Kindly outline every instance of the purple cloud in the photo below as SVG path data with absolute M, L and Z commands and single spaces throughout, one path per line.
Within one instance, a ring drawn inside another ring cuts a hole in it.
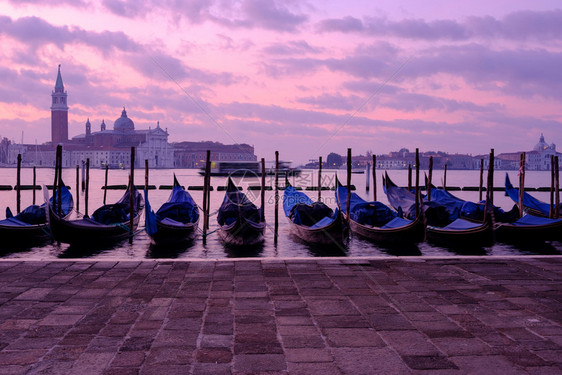
M 283 32 L 294 32 L 309 19 L 307 15 L 293 11 L 286 2 L 275 0 L 271 1 L 249 0 L 243 0 L 239 2 L 227 2 L 215 0 L 197 0 L 185 2 L 176 1 L 164 2 L 153 0 L 144 1 L 140 3 L 135 0 L 104 0 L 103 5 L 111 12 L 116 15 L 128 18 L 148 18 L 155 12 L 167 11 L 176 22 L 185 19 L 194 24 L 200 24 L 206 22 L 212 22 L 228 28 L 245 28 L 249 29 L 258 28 Z
M 428 21 L 421 19 L 406 19 L 395 21 L 380 17 L 371 17 L 367 16 L 362 20 L 348 16 L 337 19 L 328 19 L 320 21 L 317 25 L 317 32 L 363 33 L 370 35 L 393 37 L 418 40 L 468 40 L 472 38 L 502 38 L 512 40 L 538 39 L 543 40 L 558 40 L 562 34 L 562 8 L 546 11 L 521 11 L 513 12 L 500 19 L 489 16 L 481 17 L 468 17 L 465 21 L 445 20 Z
M 340 19 L 328 19 L 320 21 L 317 25 L 317 31 L 322 32 L 360 32 L 364 31 L 364 26 L 361 20 L 351 16 L 347 16 Z
M 300 55 L 309 53 L 313 54 L 322 53 L 323 49 L 316 47 L 312 46 L 307 42 L 303 40 L 298 41 L 291 41 L 284 43 L 278 43 L 267 46 L 262 49 L 263 52 L 268 55 Z
M 0 16 L 0 34 L 4 34 L 22 42 L 34 49 L 41 45 L 48 44 L 52 44 L 61 47 L 70 43 L 75 43 L 86 44 L 106 53 L 114 49 L 125 51 L 137 51 L 142 47 L 122 32 L 108 32 L 110 31 L 97 32 L 87 31 L 78 27 L 58 26 L 54 26 L 42 19 L 37 17 L 24 17 L 14 20 L 9 17 L 4 16 Z
M 315 108 L 322 109 L 353 111 L 361 105 L 362 101 L 360 97 L 356 96 L 346 96 L 339 94 L 322 94 L 318 96 L 311 96 L 299 98 L 297 101 L 300 103 L 308 104 Z
M 89 6 L 89 1 L 85 0 L 7 0 L 16 6 L 29 5 L 39 5 L 44 6 L 59 7 L 62 5 L 66 5 L 78 8 Z
M 296 31 L 297 28 L 308 19 L 307 15 L 294 13 L 286 7 L 284 2 L 278 1 L 269 1 L 267 2 L 259 0 L 245 0 L 243 3 L 242 8 L 246 16 L 253 21 L 254 25 L 262 27 L 262 28 L 284 32 L 291 32 Z

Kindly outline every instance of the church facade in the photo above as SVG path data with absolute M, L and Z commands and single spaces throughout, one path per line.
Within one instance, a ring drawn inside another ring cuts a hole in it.
M 128 117 L 126 109 L 122 110 L 121 115 L 113 122 L 113 129 L 108 129 L 103 119 L 100 125 L 99 131 L 92 131 L 92 126 L 89 119 L 85 122 L 85 132 L 70 139 L 68 135 L 68 95 L 65 90 L 59 65 L 54 89 L 51 94 L 51 142 L 41 145 L 19 144 L 11 144 L 9 159 L 15 160 L 18 154 L 22 155 L 23 165 L 53 167 L 55 162 L 55 149 L 58 144 L 63 145 L 63 167 L 72 167 L 80 165 L 89 159 L 91 168 L 108 166 L 112 168 L 130 168 L 131 147 L 135 147 L 135 167 L 144 167 L 146 159 L 150 168 L 172 168 L 174 164 L 174 148 L 168 142 L 169 135 L 167 130 L 161 128 L 158 121 L 155 128 L 137 130 L 132 119 Z

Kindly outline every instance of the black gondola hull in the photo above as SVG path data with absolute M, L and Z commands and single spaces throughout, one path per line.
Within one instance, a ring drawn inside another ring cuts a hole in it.
M 409 224 L 405 226 L 397 228 L 387 228 L 372 227 L 364 225 L 352 220 L 350 222 L 350 226 L 353 233 L 372 242 L 386 245 L 413 244 L 419 243 L 425 241 L 425 225 L 423 219 L 420 217 Z
M 494 241 L 494 234 L 492 226 L 488 221 L 479 226 L 474 228 L 459 230 L 454 230 L 427 226 L 426 237 L 428 241 L 434 244 L 452 248 L 465 249 L 479 249 L 483 247 L 492 246 Z
M 495 229 L 495 237 L 497 241 L 505 243 L 517 244 L 524 243 L 537 243 L 547 241 L 562 241 L 562 220 L 548 224 L 540 225 L 529 225 L 521 226 L 523 225 L 504 224 L 498 225 Z
M 138 212 L 133 220 L 133 229 L 129 231 L 129 221 L 123 223 L 108 225 L 94 225 L 86 223 L 84 220 L 66 220 L 58 216 L 49 205 L 49 223 L 53 237 L 58 242 L 72 244 L 77 244 L 90 246 L 93 245 L 102 245 L 116 243 L 128 238 L 135 232 L 139 222 L 140 215 Z
M 39 225 L 19 226 L 12 226 L 0 225 L 0 249 L 21 248 L 33 247 L 47 243 L 51 238 L 49 231 L 49 226 L 46 224 L 37 224 Z
M 250 222 L 243 217 L 239 217 L 237 220 L 229 225 L 222 225 L 219 231 L 219 235 L 225 244 L 231 246 L 254 246 L 262 244 L 264 241 L 264 234 L 266 225 L 265 222 L 256 223 Z
M 185 225 L 168 225 L 157 221 L 157 231 L 151 237 L 154 244 L 159 245 L 175 245 L 187 243 L 191 242 L 195 239 L 197 234 L 198 222 L 194 223 L 190 223 Z
M 300 225 L 293 223 L 289 218 L 290 233 L 308 244 L 329 245 L 343 245 L 347 240 L 349 235 L 340 212 L 337 218 L 327 226 L 316 228 L 312 228 L 308 226 Z

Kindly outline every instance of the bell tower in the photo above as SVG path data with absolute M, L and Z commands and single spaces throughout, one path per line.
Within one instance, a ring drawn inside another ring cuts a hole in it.
M 67 95 L 63 83 L 60 70 L 60 65 L 59 63 L 57 77 L 55 86 L 51 96 L 52 96 L 51 115 L 51 128 L 52 144 L 55 145 L 69 141 L 68 140 L 68 116 Z

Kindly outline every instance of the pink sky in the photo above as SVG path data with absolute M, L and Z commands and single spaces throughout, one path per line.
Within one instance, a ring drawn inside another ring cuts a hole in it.
M 369 150 L 381 154 L 402 148 L 478 154 L 495 147 L 496 153 L 531 149 L 543 132 L 548 143 L 562 142 L 562 8 L 558 1 L 364 1 L 326 1 L 196 0 L 187 2 L 116 0 L 0 0 L 0 136 L 19 142 L 42 143 L 50 140 L 50 97 L 59 63 L 68 97 L 70 137 L 83 133 L 87 118 L 96 132 L 103 118 L 110 129 L 125 105 L 138 130 L 159 124 L 170 131 L 170 142 L 207 140 L 255 145 L 257 156 L 272 160 L 274 151 L 279 149 L 282 159 L 300 163 L 352 147 L 355 155 Z

